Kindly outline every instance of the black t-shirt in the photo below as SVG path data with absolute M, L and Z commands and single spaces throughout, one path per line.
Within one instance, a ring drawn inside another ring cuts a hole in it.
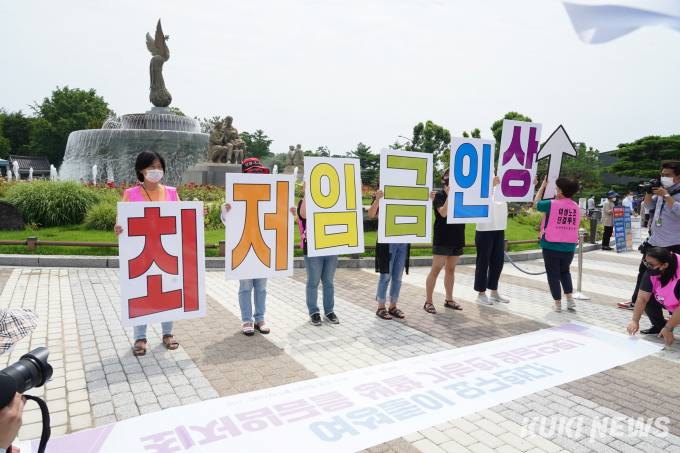
M 302 217 L 300 213 L 300 209 L 303 201 L 303 199 L 300 199 L 297 206 L 297 212 L 298 218 L 299 218 L 305 233 L 306 233 L 306 218 Z M 306 234 L 304 235 L 303 244 L 303 252 L 304 256 L 307 256 L 307 245 Z M 302 232 L 300 232 L 301 234 L 302 236 Z
M 642 278 L 640 285 L 640 290 L 650 293 L 654 292 L 650 276 L 646 271 Z M 677 298 L 680 299 L 680 281 L 678 281 L 674 289 L 674 293 Z
M 437 210 L 446 203 L 447 197 L 446 191 L 441 190 L 437 192 L 433 201 L 434 217 L 435 215 L 433 238 L 433 245 L 438 246 L 449 246 L 457 248 L 463 248 L 465 243 L 465 224 L 447 224 L 446 216 L 441 216 Z

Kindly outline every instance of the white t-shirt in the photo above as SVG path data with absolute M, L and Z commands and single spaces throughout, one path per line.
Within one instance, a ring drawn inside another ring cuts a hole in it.
M 477 231 L 494 231 L 505 230 L 507 226 L 508 209 L 507 202 L 503 201 L 495 201 L 495 196 L 494 196 L 490 205 L 490 221 L 487 223 L 479 223 L 475 226 Z

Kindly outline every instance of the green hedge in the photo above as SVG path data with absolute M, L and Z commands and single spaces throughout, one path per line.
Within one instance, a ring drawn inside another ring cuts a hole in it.
M 109 231 L 113 230 L 115 225 L 117 214 L 117 205 L 109 202 L 102 202 L 91 207 L 87 212 L 84 223 L 85 227 L 92 230 Z
M 59 226 L 73 224 L 78 224 L 82 222 L 88 209 L 98 201 L 96 195 L 81 184 L 74 182 L 34 181 L 30 183 L 18 183 L 11 186 L 6 193 L 6 200 L 15 205 L 24 217 L 25 222 L 42 226 Z

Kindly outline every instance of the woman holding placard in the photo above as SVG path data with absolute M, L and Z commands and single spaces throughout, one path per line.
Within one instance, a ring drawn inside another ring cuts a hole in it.
M 318 304 L 318 289 L 320 282 L 323 287 L 323 304 L 324 314 L 327 321 L 333 324 L 339 324 L 339 320 L 337 316 L 334 312 L 334 278 L 337 267 L 338 255 L 311 257 L 307 257 L 306 222 L 307 215 L 306 210 L 305 194 L 299 201 L 297 208 L 298 223 L 300 231 L 301 247 L 303 249 L 305 266 L 307 274 L 306 293 L 306 301 L 310 318 L 310 323 L 315 326 L 320 326 L 322 321 Z
M 165 160 L 160 154 L 154 151 L 143 151 L 136 157 L 135 170 L 139 184 L 125 191 L 122 200 L 124 202 L 148 202 L 171 201 L 180 201 L 176 188 L 159 184 L 166 170 Z M 138 356 L 145 356 L 147 349 L 147 341 L 146 337 L 147 325 L 134 326 L 134 338 L 133 355 Z M 163 345 L 169 350 L 176 350 L 179 346 L 173 335 L 173 322 L 169 321 L 161 323 Z M 114 228 L 117 235 L 123 233 L 123 227 L 117 223 Z
M 545 214 L 540 229 L 540 242 L 550 291 L 554 301 L 554 308 L 555 312 L 561 312 L 561 289 L 563 289 L 567 300 L 567 311 L 575 311 L 575 303 L 572 296 L 573 288 L 570 268 L 578 241 L 578 232 L 580 224 L 580 208 L 571 198 L 578 190 L 578 182 L 565 178 L 557 178 L 556 183 L 556 197 L 552 200 L 542 200 L 547 184 L 547 177 L 535 195 L 534 204 L 537 210 Z
M 375 256 L 375 270 L 380 273 L 376 298 L 378 304 L 376 315 L 382 319 L 389 320 L 395 318 L 401 319 L 405 318 L 404 313 L 397 307 L 401 286 L 402 276 L 405 269 L 408 275 L 410 255 L 410 244 L 394 243 L 385 244 L 381 243 L 376 243 Z M 375 194 L 372 204 L 367 213 L 369 219 L 374 219 L 378 217 L 379 203 L 385 194 L 379 189 Z M 390 301 L 389 308 L 386 310 L 386 304 L 388 285 L 390 290 Z
M 446 296 L 444 307 L 456 310 L 462 310 L 461 306 L 453 300 L 454 273 L 456 264 L 463 253 L 465 242 L 465 224 L 448 224 L 447 219 L 449 184 L 449 170 L 447 169 L 442 177 L 443 189 L 436 193 L 433 202 L 434 214 L 435 218 L 433 236 L 433 260 L 431 269 L 426 281 L 426 299 L 423 309 L 432 314 L 437 313 L 432 301 L 434 289 L 439 274 L 444 267 L 445 273 L 444 284 Z
M 504 235 L 507 224 L 508 207 L 505 201 L 495 200 L 496 188 L 500 183 L 500 179 L 496 176 L 493 181 L 494 191 L 490 208 L 489 222 L 476 225 L 475 243 L 477 252 L 474 284 L 474 288 L 478 293 L 477 302 L 486 305 L 493 305 L 494 302 L 509 303 L 509 300 L 498 293 L 498 284 L 504 263 L 505 239 Z M 489 295 L 485 294 L 487 289 L 491 290 Z

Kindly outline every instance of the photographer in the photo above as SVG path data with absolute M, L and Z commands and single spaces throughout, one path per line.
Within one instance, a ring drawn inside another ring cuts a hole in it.
M 680 161 L 670 161 L 662 164 L 660 180 L 647 183 L 647 192 L 643 201 L 643 205 L 650 213 L 650 236 L 640 249 L 643 254 L 636 285 L 630 303 L 619 304 L 619 308 L 633 309 L 638 296 L 641 280 L 647 269 L 645 262 L 646 248 L 651 247 L 661 247 L 675 253 L 680 253 Z M 658 326 L 653 326 L 649 329 L 641 330 L 641 334 L 657 334 L 661 332 Z
M 32 311 L 17 309 L 0 309 L 0 354 L 8 352 L 13 348 L 15 344 L 33 331 L 37 324 L 37 317 Z M 18 453 L 19 449 L 10 446 L 14 440 L 21 426 L 25 399 L 17 392 L 12 401 L 0 410 L 0 453 Z M 0 380 L 0 385 L 2 385 L 3 380 Z

